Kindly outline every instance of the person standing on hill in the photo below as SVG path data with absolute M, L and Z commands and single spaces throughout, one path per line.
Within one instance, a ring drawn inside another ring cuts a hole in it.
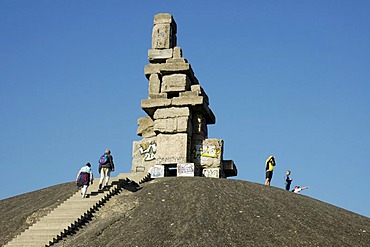
M 275 156 L 269 156 L 269 157 L 266 161 L 266 167 L 265 165 L 266 174 L 266 178 L 265 185 L 266 185 L 270 186 L 273 174 L 274 167 L 276 166 Z
M 76 181 L 78 188 L 81 188 L 82 186 L 81 192 L 82 198 L 85 198 L 86 196 L 87 190 L 90 183 L 90 181 L 92 185 L 94 180 L 93 175 L 91 168 L 91 164 L 89 163 L 88 162 L 85 166 L 80 169 L 77 175 L 76 180 Z
M 285 189 L 289 191 L 290 189 L 291 184 L 293 179 L 290 178 L 291 171 L 289 170 L 286 171 L 285 180 Z
M 99 161 L 99 174 L 101 174 L 99 185 L 99 189 L 102 189 L 102 187 L 106 188 L 108 184 L 111 171 L 115 171 L 115 167 L 113 161 L 113 155 L 112 157 L 111 152 L 108 148 L 100 158 Z

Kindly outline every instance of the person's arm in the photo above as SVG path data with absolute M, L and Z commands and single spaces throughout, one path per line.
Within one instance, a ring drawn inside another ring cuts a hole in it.
M 76 182 L 78 182 L 78 179 L 80 175 L 80 171 L 79 171 L 76 178 Z
M 114 171 L 115 169 L 115 168 L 113 160 L 113 156 L 110 156 L 111 160 L 110 158 L 111 164 L 111 170 Z

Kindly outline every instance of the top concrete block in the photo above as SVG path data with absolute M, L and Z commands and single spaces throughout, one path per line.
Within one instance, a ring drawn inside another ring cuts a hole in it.
M 157 14 L 154 18 L 154 24 L 152 32 L 152 49 L 166 49 L 175 47 L 177 43 L 177 39 L 176 35 L 177 31 L 177 27 L 175 22 L 171 15 L 166 13 L 160 13 L 162 14 Z
M 176 32 L 177 25 L 174 19 L 171 14 L 165 13 L 160 13 L 154 16 L 154 25 L 159 24 L 171 24 L 172 27 L 176 29 L 174 31 Z

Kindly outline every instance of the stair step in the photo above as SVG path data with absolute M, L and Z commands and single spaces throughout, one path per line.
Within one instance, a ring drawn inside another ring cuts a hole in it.
M 6 246 L 23 247 L 42 247 L 47 245 L 50 243 L 47 241 L 33 241 L 31 242 L 18 242 L 20 243 L 12 242 L 8 243 Z
M 54 210 L 49 213 L 53 214 L 57 213 L 60 214 L 67 214 L 70 212 L 75 212 L 90 208 L 97 204 L 102 203 L 98 201 L 98 202 L 85 203 L 77 204 L 65 204 L 64 207 L 59 208 Z
M 64 229 L 68 229 L 69 226 L 70 228 L 72 224 L 76 224 L 79 220 L 78 219 L 74 220 L 64 221 L 56 219 L 53 221 L 54 220 L 41 221 L 33 225 L 29 228 L 27 229 L 59 229 L 63 230 Z
M 19 236 L 24 236 L 22 235 L 30 233 L 35 232 L 46 232 L 44 233 L 56 232 L 55 236 L 56 235 L 63 232 L 67 232 L 71 230 L 72 229 L 71 225 L 70 225 L 66 227 L 65 225 L 61 226 L 56 225 L 49 227 L 45 226 L 36 226 L 28 231 L 24 232 Z
M 47 239 L 51 239 L 56 236 L 64 233 L 64 231 L 55 231 L 57 230 L 52 231 L 48 231 L 44 230 L 45 231 L 39 230 L 41 231 L 36 231 L 28 232 L 28 234 L 21 235 L 21 237 L 19 238 L 25 239 L 29 239 L 34 237 L 36 239 L 40 239 L 45 237 Z
M 34 236 L 29 235 L 23 236 L 22 235 L 18 237 L 15 240 L 19 243 L 37 242 L 45 242 L 52 241 L 54 237 L 55 239 L 56 237 L 57 236 L 45 235 L 32 235 Z

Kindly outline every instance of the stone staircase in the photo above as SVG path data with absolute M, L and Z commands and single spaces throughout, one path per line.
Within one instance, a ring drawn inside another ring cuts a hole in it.
M 149 181 L 151 180 L 150 175 L 149 173 L 139 172 L 137 173 L 120 173 L 117 177 L 117 178 L 122 180 L 122 179 L 126 180 L 127 179 L 130 181 L 137 183 L 138 185 Z
M 98 189 L 98 179 L 94 179 L 95 183 L 89 186 L 88 191 L 87 198 L 81 198 L 81 194 L 80 190 L 58 206 L 47 215 L 38 221 L 8 243 L 4 246 L 25 246 L 30 247 L 37 246 L 39 247 L 50 246 L 69 235 L 77 231 L 90 221 L 94 212 L 104 205 L 111 197 L 116 195 L 124 189 L 128 189 L 132 191 L 138 190 L 139 184 L 150 180 L 150 175 L 146 173 L 121 173 L 116 177 L 110 178 L 110 184 L 107 189 L 101 190 Z

